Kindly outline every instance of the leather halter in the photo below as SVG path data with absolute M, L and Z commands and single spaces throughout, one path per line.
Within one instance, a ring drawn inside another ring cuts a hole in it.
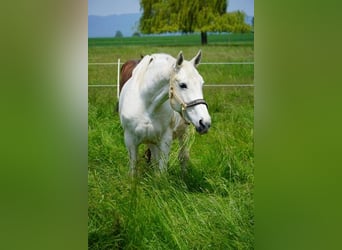
M 171 82 L 170 84 L 169 95 L 170 101 L 174 98 L 181 106 L 181 111 L 180 113 L 184 120 L 189 124 L 190 124 L 190 120 L 189 122 L 188 119 L 185 118 L 184 112 L 185 112 L 187 108 L 197 106 L 195 105 L 204 104 L 208 109 L 208 105 L 204 99 L 196 99 L 187 103 L 186 103 L 178 96 L 176 92 L 174 92 L 173 84 Z

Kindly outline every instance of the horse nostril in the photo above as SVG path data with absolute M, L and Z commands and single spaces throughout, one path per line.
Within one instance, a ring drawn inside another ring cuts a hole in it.
M 204 122 L 202 118 L 200 121 L 199 119 L 199 123 L 202 128 L 204 128 L 209 129 L 210 127 L 210 122 Z
M 198 133 L 203 134 L 207 132 L 210 127 L 210 122 L 207 122 L 203 121 L 203 119 L 202 119 L 200 120 L 199 121 L 199 125 L 200 126 L 196 127 L 197 132 L 200 132 Z
M 209 129 L 210 127 L 210 123 L 205 122 L 204 123 L 202 118 L 199 122 L 201 128 L 205 129 Z

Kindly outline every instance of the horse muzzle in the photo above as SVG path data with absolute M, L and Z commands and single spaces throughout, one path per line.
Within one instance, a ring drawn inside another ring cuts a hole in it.
M 200 121 L 199 119 L 199 124 L 200 125 L 196 126 L 196 130 L 199 134 L 203 134 L 207 133 L 211 125 L 211 122 L 209 121 L 204 121 L 202 118 Z

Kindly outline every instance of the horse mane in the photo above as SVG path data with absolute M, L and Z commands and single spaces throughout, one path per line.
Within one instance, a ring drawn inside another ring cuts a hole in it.
M 149 65 L 153 60 L 154 59 L 153 57 L 149 55 L 145 55 L 140 61 L 133 69 L 131 76 L 133 78 L 137 78 L 142 79 L 144 76 L 145 72 L 146 72 Z
M 140 63 L 133 69 L 132 76 L 135 75 L 144 73 L 147 69 L 148 65 L 153 61 L 153 57 L 152 57 L 149 55 L 145 55 L 140 61 Z
M 121 66 L 120 73 L 120 80 L 119 84 L 118 97 L 121 92 L 123 87 L 128 80 L 134 75 L 138 75 L 139 73 L 139 77 L 142 78 L 144 73 L 147 69 L 151 62 L 155 60 L 160 59 L 160 56 L 164 56 L 163 59 L 169 60 L 174 57 L 170 55 L 163 53 L 154 53 L 156 54 L 142 56 L 142 54 L 140 59 L 132 59 L 127 61 Z

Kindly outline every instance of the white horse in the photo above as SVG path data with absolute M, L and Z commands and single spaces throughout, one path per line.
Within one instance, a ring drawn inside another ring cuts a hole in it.
M 159 166 L 160 171 L 164 171 L 167 165 L 172 139 L 178 138 L 180 143 L 179 159 L 184 161 L 181 163 L 184 172 L 188 156 L 188 152 L 184 145 L 184 136 L 187 128 L 190 123 L 194 125 L 198 133 L 203 134 L 207 132 L 211 124 L 211 118 L 208 112 L 207 104 L 203 98 L 202 86 L 204 82 L 196 67 L 199 63 L 201 59 L 201 51 L 199 51 L 195 57 L 190 61 L 185 61 L 181 51 L 176 59 L 169 55 L 165 54 L 158 54 L 146 55 L 136 67 L 133 71 L 132 76 L 126 83 L 121 92 L 119 100 L 119 111 L 121 124 L 124 130 L 124 140 L 129 153 L 130 163 L 130 173 L 134 175 L 137 159 L 138 145 L 146 143 L 151 151 L 152 161 Z

